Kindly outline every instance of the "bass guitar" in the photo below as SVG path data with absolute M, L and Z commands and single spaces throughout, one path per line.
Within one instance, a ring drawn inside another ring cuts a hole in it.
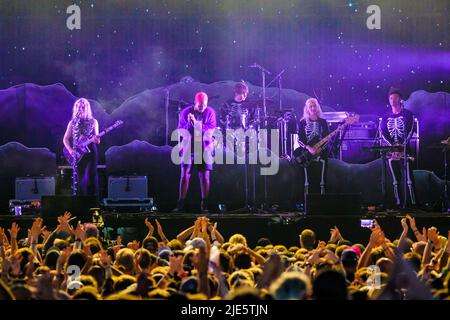
M 74 151 L 72 155 L 64 146 L 63 153 L 69 164 L 74 165 L 78 164 L 79 162 L 85 154 L 90 152 L 88 147 L 94 140 L 95 136 L 91 137 L 92 138 L 83 137 L 80 139 L 78 145 L 73 148 Z M 123 120 L 118 120 L 112 125 L 107 128 L 98 134 L 98 137 L 101 137 L 108 133 L 114 129 L 119 127 L 123 125 Z
M 306 167 L 318 157 L 319 157 L 321 152 L 326 144 L 338 133 L 347 126 L 359 121 L 359 115 L 355 115 L 348 118 L 332 132 L 328 135 L 317 142 L 318 139 L 314 139 L 310 142 L 314 145 L 312 146 L 318 150 L 317 155 L 313 155 L 305 148 L 306 146 L 304 145 L 294 150 L 293 157 L 297 163 L 304 167 Z M 303 144 L 300 142 L 301 146 Z

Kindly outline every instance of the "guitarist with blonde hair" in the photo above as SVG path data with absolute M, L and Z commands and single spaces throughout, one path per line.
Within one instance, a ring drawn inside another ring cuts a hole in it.
M 97 146 L 100 142 L 98 121 L 93 117 L 91 107 L 89 101 L 84 98 L 77 99 L 73 106 L 72 118 L 68 124 L 63 140 L 66 150 L 73 158 L 71 163 L 74 167 L 74 194 L 83 195 L 94 195 L 98 196 L 98 175 L 97 171 L 98 155 Z M 77 153 L 77 149 L 80 144 L 89 139 L 93 139 L 93 143 L 91 143 L 86 147 L 87 149 L 81 156 Z
M 298 125 L 298 135 L 300 144 L 307 150 L 312 160 L 310 164 L 304 166 L 304 195 L 317 190 L 315 184 L 310 185 L 310 181 L 321 182 L 316 186 L 320 186 L 320 193 L 324 194 L 325 190 L 328 160 L 328 148 L 316 148 L 314 145 L 323 138 L 329 135 L 330 131 L 326 120 L 322 118 L 322 111 L 318 100 L 314 98 L 308 98 L 305 103 L 303 112 L 303 116 Z

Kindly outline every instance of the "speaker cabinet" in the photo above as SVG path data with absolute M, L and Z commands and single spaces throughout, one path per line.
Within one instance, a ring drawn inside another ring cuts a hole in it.
M 124 176 L 116 177 L 110 176 L 108 179 L 108 199 L 144 199 L 148 198 L 148 193 L 147 176 Z
M 338 215 L 361 215 L 361 196 L 360 192 L 355 194 L 308 194 L 306 197 L 305 210 L 307 215 L 331 215 L 329 216 Z
M 42 196 L 47 196 L 55 194 L 55 177 L 18 177 L 15 181 L 15 200 L 27 200 L 40 201 Z

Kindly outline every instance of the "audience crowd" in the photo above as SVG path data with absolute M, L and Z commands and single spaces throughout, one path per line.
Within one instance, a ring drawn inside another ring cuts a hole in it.
M 194 225 L 178 234 L 175 239 L 167 239 L 160 223 L 156 219 L 154 225 L 146 219 L 148 236 L 124 244 L 119 236 L 115 241 L 107 241 L 102 238 L 98 228 L 91 223 L 73 225 L 73 217 L 67 212 L 57 218 L 57 228 L 48 231 L 41 218 L 35 219 L 26 236 L 19 239 L 20 227 L 14 222 L 8 230 L 0 228 L 0 300 L 66 300 L 70 299 L 109 300 L 163 299 L 198 300 L 393 300 L 428 299 L 449 300 L 450 241 L 434 227 L 418 229 L 414 218 L 408 215 L 401 220 L 403 232 L 397 239 L 389 239 L 380 226 L 376 222 L 367 243 L 353 243 L 337 227 L 331 228 L 329 239 L 318 240 L 314 231 L 309 229 L 301 230 L 297 246 L 288 247 L 282 244 L 272 243 L 270 238 L 262 238 L 251 248 L 244 234 L 235 234 L 226 240 L 220 232 L 218 225 L 205 216 L 197 218 Z

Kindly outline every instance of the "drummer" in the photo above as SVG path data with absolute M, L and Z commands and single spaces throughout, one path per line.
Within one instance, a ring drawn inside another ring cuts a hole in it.
M 221 120 L 222 126 L 226 129 L 235 129 L 242 128 L 246 129 L 248 121 L 248 117 L 249 111 L 244 105 L 247 99 L 249 91 L 248 86 L 243 82 L 239 82 L 235 84 L 234 93 L 234 97 L 226 101 L 223 106 L 221 110 Z

